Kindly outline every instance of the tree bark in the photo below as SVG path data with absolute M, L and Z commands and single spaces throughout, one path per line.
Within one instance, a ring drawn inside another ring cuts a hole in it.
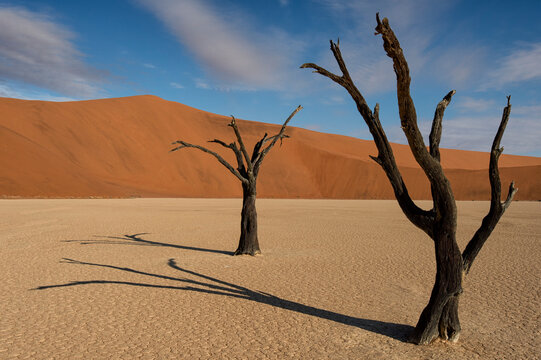
M 251 255 L 253 256 L 261 253 L 258 240 L 257 229 L 256 195 L 256 186 L 255 181 L 243 185 L 243 204 L 241 214 L 241 231 L 238 248 L 233 255 Z
M 435 245 L 436 261 L 437 269 L 436 278 L 429 302 L 421 314 L 417 324 L 410 338 L 410 341 L 417 344 L 428 344 L 438 337 L 455 342 L 458 340 L 461 328 L 458 316 L 458 301 L 459 297 L 462 292 L 462 280 L 463 266 L 461 253 L 455 239 L 456 217 L 454 228 L 450 220 L 445 218 L 445 223 L 443 227 L 436 225 L 434 241 Z

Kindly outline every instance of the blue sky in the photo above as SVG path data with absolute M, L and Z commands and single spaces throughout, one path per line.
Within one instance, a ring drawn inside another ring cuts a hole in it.
M 248 1 L 218 0 L 182 0 L 0 1 L 0 96 L 61 101 L 150 94 L 215 113 L 264 122 L 281 123 L 297 105 L 302 104 L 305 109 L 295 117 L 290 125 L 371 140 L 365 124 L 344 89 L 321 76 L 299 68 L 304 62 L 314 62 L 334 72 L 339 72 L 329 49 L 329 40 L 340 38 L 341 49 L 352 76 L 372 107 L 379 101 L 381 119 L 391 141 L 405 143 L 399 124 L 392 61 L 384 55 L 380 36 L 374 36 L 375 12 L 388 19 L 402 45 L 411 70 L 413 95 L 422 131 L 427 137 L 435 106 L 449 90 L 458 90 L 444 117 L 442 147 L 488 152 L 509 93 L 513 104 L 510 122 L 502 143 L 507 154 L 541 156 L 541 26 L 539 20 L 541 1 L 444 1 L 422 0 L 403 1 L 287 0 Z

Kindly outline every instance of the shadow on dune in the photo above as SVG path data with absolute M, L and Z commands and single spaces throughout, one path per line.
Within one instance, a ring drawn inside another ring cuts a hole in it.
M 413 326 L 353 317 L 283 299 L 268 293 L 248 289 L 248 288 L 180 267 L 174 259 L 169 259 L 168 266 L 186 275 L 192 275 L 196 279 L 191 279 L 184 277 L 175 277 L 145 272 L 129 268 L 103 264 L 85 262 L 64 258 L 61 262 L 73 264 L 94 266 L 108 268 L 151 277 L 178 282 L 183 285 L 161 285 L 126 281 L 98 280 L 76 281 L 63 284 L 40 286 L 31 290 L 39 290 L 93 284 L 111 284 L 164 289 L 191 291 L 209 294 L 226 296 L 253 301 L 283 309 L 321 318 L 356 327 L 401 341 L 406 343 L 408 334 L 413 330 Z
M 141 238 L 141 236 L 150 233 L 138 233 L 138 234 L 118 236 L 95 236 L 97 239 L 81 240 L 64 240 L 61 242 L 78 242 L 83 245 L 99 244 L 114 245 L 128 245 L 151 246 L 160 246 L 186 250 L 216 253 L 228 255 L 233 255 L 234 253 L 229 251 L 210 249 L 188 246 L 152 241 Z

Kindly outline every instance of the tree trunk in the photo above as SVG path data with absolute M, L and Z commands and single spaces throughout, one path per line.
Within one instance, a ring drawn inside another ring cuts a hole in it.
M 458 341 L 461 329 L 458 314 L 458 309 L 459 297 L 462 292 L 462 282 L 463 266 L 461 254 L 455 239 L 455 235 L 454 231 L 450 232 L 443 231 L 436 226 L 437 231 L 434 237 L 435 245 L 437 269 L 436 279 L 429 302 L 422 313 L 411 337 L 410 341 L 417 344 L 428 344 L 438 337 L 442 339 L 454 342 Z
M 255 179 L 253 183 L 245 184 L 243 182 L 243 204 L 241 214 L 241 233 L 238 247 L 234 254 L 235 255 L 256 255 L 261 253 L 258 242 L 257 227 L 256 196 L 256 190 Z

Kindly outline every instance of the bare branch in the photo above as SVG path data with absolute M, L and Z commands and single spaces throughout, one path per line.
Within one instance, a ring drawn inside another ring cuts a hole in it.
M 313 63 L 307 63 L 302 65 L 301 68 L 311 68 L 315 69 L 315 72 L 325 76 L 336 82 L 347 90 L 357 105 L 358 110 L 366 121 L 372 117 L 372 113 L 360 91 L 356 87 L 349 75 L 339 47 L 339 42 L 335 43 L 331 39 L 330 44 L 331 50 L 343 74 L 342 76 L 338 76 Z
M 230 148 L 232 144 L 228 144 L 218 139 L 215 139 L 207 141 L 210 143 L 217 143 L 223 146 L 223 147 Z
M 259 157 L 259 152 L 261 148 L 261 147 L 266 140 L 268 135 L 268 133 L 265 133 L 263 137 L 254 145 L 254 148 L 252 154 L 251 161 L 253 164 L 258 155 Z
M 239 143 L 240 149 L 245 158 L 247 167 L 249 172 L 252 172 L 253 168 L 252 163 L 245 146 L 243 142 L 242 138 L 236 123 L 236 119 L 231 115 L 232 120 L 230 124 L 228 125 L 231 126 L 234 130 L 235 134 Z
M 271 141 L 279 135 L 270 136 L 272 137 L 267 137 L 268 133 L 265 133 L 262 139 L 259 140 L 254 146 L 251 159 L 251 160 L 254 165 L 257 158 L 260 154 L 260 152 L 262 145 L 269 141 Z M 282 145 L 282 140 L 285 138 L 289 138 L 289 135 L 283 134 L 279 137 L 280 141 L 280 145 Z
M 416 160 L 424 171 L 432 184 L 434 182 L 442 184 L 448 183 L 439 164 L 439 162 L 429 155 L 422 136 L 418 128 L 416 110 L 410 94 L 410 84 L 411 80 L 409 72 L 409 68 L 399 42 L 390 26 L 387 17 L 380 21 L 378 13 L 377 20 L 376 34 L 381 34 L 384 43 L 383 46 L 387 54 L 393 61 L 393 65 L 397 80 L 397 94 L 400 118 L 402 128 L 408 140 L 409 145 Z
M 289 116 L 283 124 L 278 134 L 275 135 L 268 139 L 272 139 L 271 143 L 265 148 L 260 152 L 255 163 L 254 168 L 256 173 L 258 172 L 264 157 L 267 156 L 266 155 L 275 144 L 277 140 L 287 136 L 288 135 L 284 135 L 285 130 L 289 121 L 303 108 L 300 104 Z
M 336 60 L 343 75 L 342 77 L 347 81 L 351 83 L 353 83 L 349 74 L 349 72 L 346 66 L 341 53 L 339 46 L 339 38 L 335 44 L 331 39 L 330 42 L 330 47 Z
M 238 169 L 241 174 L 241 175 L 245 176 L 246 174 L 246 169 L 244 163 L 243 156 L 240 150 L 237 146 L 235 142 L 234 142 L 230 145 L 232 145 L 232 150 L 234 151 L 238 165 Z
M 228 144 L 218 139 L 215 139 L 208 142 L 217 143 L 227 148 L 231 149 L 234 153 L 238 164 L 238 169 L 242 176 L 244 174 L 245 168 L 243 159 L 242 155 L 240 151 L 237 147 L 235 142 Z
M 411 198 L 395 160 L 392 148 L 387 138 L 379 119 L 379 105 L 377 104 L 374 111 L 373 121 L 368 125 L 379 152 L 377 157 L 369 156 L 380 165 L 385 172 L 392 186 L 397 200 L 403 212 L 410 221 L 416 226 L 432 237 L 433 233 L 434 212 L 424 210 L 418 207 Z
M 370 158 L 374 161 L 381 166 L 383 166 L 383 162 L 382 161 L 379 157 L 374 157 L 376 156 L 369 155 Z
M 439 144 L 441 140 L 442 126 L 442 121 L 444 113 L 446 108 L 450 102 L 452 97 L 456 92 L 455 90 L 451 90 L 438 104 L 435 113 L 429 138 L 430 148 L 430 153 L 434 159 L 436 159 L 439 163 L 440 157 Z
M 329 78 L 335 82 L 343 86 L 344 80 L 343 78 L 335 74 L 334 74 L 327 70 L 313 63 L 306 63 L 302 65 L 301 64 L 300 68 L 311 68 L 315 70 L 314 73 L 318 73 Z
M 511 107 L 509 95 L 506 108 L 504 108 L 501 122 L 493 142 L 491 150 L 489 168 L 489 177 L 491 188 L 491 205 L 488 213 L 483 220 L 481 225 L 472 238 L 466 247 L 462 255 L 464 267 L 464 271 L 468 273 L 473 262 L 505 211 L 509 206 L 515 195 L 518 190 L 514 185 L 514 182 L 511 182 L 505 202 L 501 203 L 501 181 L 498 166 L 498 161 L 503 149 L 499 145 L 509 119 Z
M 450 184 L 442 169 L 440 162 L 430 154 L 426 147 L 421 133 L 418 128 L 415 106 L 410 94 L 410 86 L 411 80 L 409 72 L 409 68 L 399 42 L 389 24 L 387 19 L 380 20 L 378 13 L 375 18 L 377 18 L 376 34 L 381 34 L 383 41 L 383 46 L 387 54 L 393 61 L 393 65 L 397 80 L 397 96 L 401 126 L 404 132 L 413 155 L 417 162 L 423 170 L 430 182 L 434 201 L 434 207 L 436 214 L 448 214 L 456 219 L 456 205 Z
M 399 204 L 404 213 L 412 223 L 431 236 L 432 229 L 433 213 L 420 208 L 414 203 L 409 194 L 395 160 L 393 152 L 379 119 L 379 106 L 377 103 L 373 113 L 361 93 L 350 78 L 347 68 L 340 51 L 339 44 L 331 42 L 331 50 L 343 74 L 342 78 L 333 74 L 313 63 L 308 63 L 301 66 L 301 68 L 312 68 L 316 70 L 315 72 L 323 75 L 338 83 L 346 89 L 356 104 L 359 112 L 368 126 L 373 137 L 379 153 L 377 157 L 370 156 L 375 161 L 382 167 L 390 181 Z
M 276 135 L 269 137 L 266 139 L 265 139 L 264 143 L 269 142 L 267 141 L 272 141 L 274 138 L 279 137 L 277 136 L 279 135 Z M 281 140 L 283 140 L 285 138 L 290 138 L 290 136 L 286 134 L 282 134 L 279 138 Z
M 518 191 L 518 188 L 515 187 L 515 183 L 513 180 L 510 184 L 508 191 L 508 194 L 506 199 L 502 204 L 502 211 L 504 212 L 509 206 L 513 199 L 515 195 Z
M 208 149 L 201 146 L 192 144 L 180 140 L 172 143 L 172 145 L 177 144 L 181 144 L 169 151 L 171 152 L 176 151 L 181 149 L 190 147 L 191 148 L 195 148 L 212 155 L 223 165 L 233 174 L 241 181 L 244 183 L 248 183 L 248 179 L 244 177 L 232 166 L 218 154 Z

